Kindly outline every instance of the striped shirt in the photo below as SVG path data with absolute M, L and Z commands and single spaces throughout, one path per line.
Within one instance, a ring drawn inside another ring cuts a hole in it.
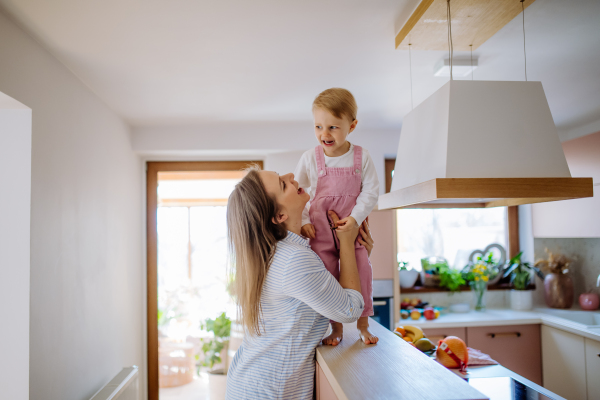
M 315 369 L 315 349 L 327 331 L 329 319 L 347 323 L 356 321 L 364 310 L 363 296 L 355 290 L 342 288 L 335 278 L 327 271 L 319 257 L 311 250 L 307 239 L 288 231 L 287 237 L 278 242 L 273 261 L 267 273 L 261 297 L 263 331 L 261 336 L 246 335 L 228 370 L 226 399 L 312 399 Z

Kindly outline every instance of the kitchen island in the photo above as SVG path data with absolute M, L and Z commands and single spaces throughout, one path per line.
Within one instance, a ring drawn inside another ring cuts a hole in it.
M 374 345 L 365 345 L 360 338 L 355 324 L 344 324 L 344 338 L 338 346 L 319 346 L 316 351 L 317 367 L 317 400 L 348 399 L 405 399 L 409 400 L 430 399 L 489 399 L 461 378 L 412 346 L 370 318 L 370 325 L 373 333 L 379 337 L 379 342 Z

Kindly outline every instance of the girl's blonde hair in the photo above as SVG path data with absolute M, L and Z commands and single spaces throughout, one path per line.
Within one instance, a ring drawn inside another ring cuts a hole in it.
M 349 90 L 341 88 L 330 88 L 320 93 L 315 99 L 313 103 L 313 112 L 315 108 L 321 108 L 328 111 L 337 118 L 341 119 L 345 116 L 352 122 L 356 119 L 357 113 L 357 105 L 354 97 Z
M 277 242 L 287 236 L 287 231 L 284 225 L 275 223 L 279 208 L 274 198 L 268 195 L 258 173 L 261 168 L 255 165 L 248 169 L 248 173 L 237 185 L 229 197 L 227 209 L 228 243 L 229 248 L 231 272 L 235 275 L 234 288 L 235 297 L 238 309 L 238 319 L 248 334 L 260 336 L 261 332 L 261 305 L 260 301 L 264 282 L 275 252 Z

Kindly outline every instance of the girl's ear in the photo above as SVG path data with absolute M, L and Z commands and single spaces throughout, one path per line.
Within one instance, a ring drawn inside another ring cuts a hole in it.
M 272 222 L 275 224 L 280 224 L 284 222 L 288 219 L 288 215 L 283 213 L 280 213 L 276 215 L 278 216 L 272 218 Z
M 350 134 L 356 127 L 358 123 L 358 120 L 355 119 L 351 124 L 349 131 Z

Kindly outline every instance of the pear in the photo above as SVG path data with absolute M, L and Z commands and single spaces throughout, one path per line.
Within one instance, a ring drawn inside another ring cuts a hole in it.
M 422 338 L 415 342 L 415 344 L 416 348 L 423 352 L 429 351 L 433 349 L 435 347 L 434 345 L 429 339 L 425 338 Z

